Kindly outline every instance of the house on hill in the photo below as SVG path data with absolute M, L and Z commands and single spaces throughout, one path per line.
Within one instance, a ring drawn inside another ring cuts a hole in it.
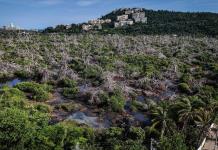
M 137 13 L 133 13 L 132 16 L 132 17 L 136 23 L 140 23 L 139 22 L 143 23 L 147 23 L 147 17 L 145 17 L 145 12 L 135 12 Z

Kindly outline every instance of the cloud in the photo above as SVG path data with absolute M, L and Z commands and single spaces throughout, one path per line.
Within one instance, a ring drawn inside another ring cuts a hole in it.
M 98 0 L 79 0 L 78 2 L 77 0 L 77 5 L 82 6 L 89 6 L 95 4 L 99 2 Z

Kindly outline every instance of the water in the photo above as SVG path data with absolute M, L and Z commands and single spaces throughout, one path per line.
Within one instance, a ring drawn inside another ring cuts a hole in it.
M 149 118 L 145 117 L 145 115 L 139 112 L 135 112 L 134 114 L 133 112 L 133 116 L 136 122 L 137 121 L 138 121 L 144 124 L 145 125 L 149 125 L 151 122 Z
M 145 102 L 145 97 L 141 95 L 142 96 L 138 96 L 137 99 L 137 101 L 144 102 Z
M 83 112 L 78 111 L 78 112 L 73 113 L 72 115 L 68 117 L 68 120 L 72 120 L 77 122 L 81 124 L 85 124 L 91 127 L 96 128 L 105 128 L 111 126 L 108 124 L 110 124 L 109 120 L 105 119 L 103 123 L 99 122 L 98 119 L 99 121 L 98 117 L 92 117 L 87 115 Z
M 126 101 L 124 108 L 127 113 L 131 115 L 134 119 L 136 121 L 143 123 L 145 125 L 149 125 L 150 121 L 150 119 L 146 117 L 143 113 L 139 111 L 135 112 L 131 112 L 133 111 L 129 108 L 131 107 L 131 102 L 130 101 Z M 140 98 L 140 100 L 144 99 L 144 96 L 140 96 L 136 99 L 139 100 Z
M 124 106 L 124 110 L 129 113 L 130 111 L 131 113 L 131 107 L 130 109 L 131 105 L 131 102 L 127 100 Z
M 17 85 L 18 83 L 22 82 L 19 78 L 15 78 L 15 79 L 9 81 L 3 82 L 5 83 L 0 83 L 0 87 L 6 86 L 13 87 Z
M 135 112 L 134 114 L 133 112 L 134 119 L 138 121 L 142 122 L 146 120 L 145 115 L 143 115 L 143 114 L 139 112 Z
M 79 87 L 79 91 L 82 93 L 87 92 L 88 86 L 89 85 L 85 84 L 80 86 Z

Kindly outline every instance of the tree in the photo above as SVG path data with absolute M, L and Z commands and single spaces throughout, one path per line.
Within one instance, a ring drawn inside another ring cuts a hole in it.
M 171 120 L 168 116 L 168 111 L 169 107 L 168 104 L 163 102 L 164 103 L 162 103 L 158 106 L 151 109 L 152 123 L 152 124 L 151 128 L 155 128 L 159 127 L 161 128 L 160 139 L 162 139 L 165 133 L 167 126 L 168 128 L 168 123 L 172 121 Z
M 182 99 L 174 105 L 177 105 L 179 109 L 178 112 L 179 118 L 179 122 L 183 122 L 183 129 L 185 129 L 188 124 L 189 123 L 193 121 L 196 115 L 196 113 L 195 109 L 192 105 L 191 101 L 187 98 L 184 98 Z

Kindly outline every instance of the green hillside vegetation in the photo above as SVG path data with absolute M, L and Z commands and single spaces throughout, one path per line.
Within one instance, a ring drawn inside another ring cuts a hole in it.
M 214 13 L 204 12 L 178 12 L 161 10 L 157 11 L 144 9 L 145 15 L 148 19 L 148 24 L 141 23 L 137 23 L 131 26 L 116 28 L 114 28 L 114 21 L 116 21 L 117 16 L 124 14 L 124 9 L 119 9 L 112 12 L 101 17 L 103 19 L 111 19 L 113 23 L 107 24 L 103 24 L 103 29 L 96 31 L 90 31 L 93 32 L 103 34 L 113 34 L 136 35 L 142 34 L 151 35 L 158 35 L 171 34 L 184 35 L 207 36 L 212 36 L 214 37 L 218 35 L 218 14 Z M 63 25 L 59 25 L 54 28 L 50 27 L 44 30 L 44 32 L 49 33 L 83 33 L 82 28 L 82 24 L 77 24 L 79 25 L 72 24 L 72 27 L 68 29 Z

